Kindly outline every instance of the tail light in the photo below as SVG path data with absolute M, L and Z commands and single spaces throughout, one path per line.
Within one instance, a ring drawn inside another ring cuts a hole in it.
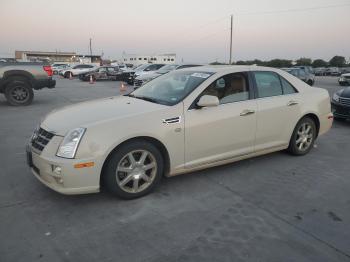
M 44 72 L 45 70 L 49 77 L 50 75 L 50 77 L 53 76 L 53 71 L 51 67 L 52 66 L 43 66 Z

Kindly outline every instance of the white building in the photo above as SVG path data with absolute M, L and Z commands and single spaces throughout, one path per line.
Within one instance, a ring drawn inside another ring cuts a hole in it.
M 132 64 L 135 66 L 142 64 L 151 63 L 153 63 L 172 64 L 176 62 L 176 54 L 169 54 L 149 55 L 145 55 L 129 54 L 123 53 L 123 57 L 122 59 L 124 64 Z

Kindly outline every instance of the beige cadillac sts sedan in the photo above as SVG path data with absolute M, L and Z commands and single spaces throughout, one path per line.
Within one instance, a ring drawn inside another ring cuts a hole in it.
M 33 135 L 27 149 L 27 157 L 32 173 L 45 185 L 58 192 L 65 194 L 77 194 L 98 192 L 102 186 L 122 198 L 129 199 L 142 196 L 153 190 L 163 175 L 172 176 L 286 149 L 293 155 L 304 155 L 312 149 L 316 138 L 329 130 L 333 122 L 328 91 L 311 87 L 288 73 L 277 69 L 252 66 L 212 66 L 191 68 L 174 71 L 154 79 L 129 95 L 108 98 L 76 104 L 52 112 L 45 118 Z

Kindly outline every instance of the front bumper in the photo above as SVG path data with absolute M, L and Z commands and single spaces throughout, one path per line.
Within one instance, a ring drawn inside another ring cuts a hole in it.
M 46 186 L 57 192 L 68 195 L 94 193 L 99 192 L 99 188 L 100 166 L 97 161 L 96 164 L 92 159 L 65 159 L 54 156 L 50 156 L 50 150 L 44 149 L 40 154 L 34 151 L 29 143 L 26 148 L 27 163 L 35 177 Z M 76 168 L 73 166 L 83 162 L 94 162 L 94 166 L 83 168 Z M 61 167 L 61 175 L 54 172 L 54 167 Z
M 343 118 L 345 119 L 350 118 L 350 104 L 349 106 L 338 103 L 334 101 L 332 101 L 331 104 L 332 112 L 335 117 L 339 118 Z

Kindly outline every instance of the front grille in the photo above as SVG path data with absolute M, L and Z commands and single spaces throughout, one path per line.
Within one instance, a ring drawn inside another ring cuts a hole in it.
M 344 98 L 340 97 L 339 99 L 339 103 L 346 106 L 350 106 L 350 98 Z
M 40 152 L 42 151 L 52 138 L 55 135 L 41 128 L 38 129 L 40 130 L 35 131 L 35 132 L 32 138 L 31 143 L 33 148 Z
M 134 81 L 134 86 L 138 87 L 142 86 L 143 82 L 142 80 L 136 79 Z
M 350 76 L 344 76 L 345 79 L 350 79 Z

